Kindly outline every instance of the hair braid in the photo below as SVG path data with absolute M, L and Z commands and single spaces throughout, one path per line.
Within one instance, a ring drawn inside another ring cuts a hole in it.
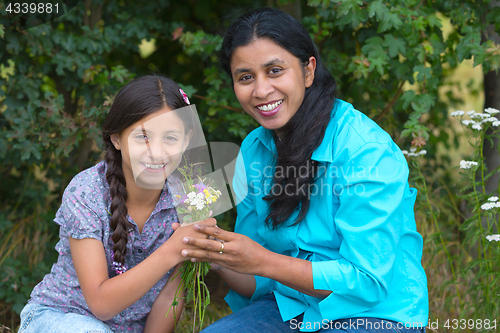
M 126 183 L 121 164 L 122 160 L 121 153 L 110 144 L 105 155 L 105 159 L 107 166 L 106 179 L 110 186 L 109 190 L 112 200 L 110 208 L 111 217 L 110 224 L 111 230 L 113 230 L 112 239 L 114 243 L 113 249 L 114 257 L 114 261 L 123 265 L 125 264 L 125 256 L 127 251 L 126 246 L 128 239 L 128 231 L 131 226 L 127 218 L 128 210 L 126 204 L 127 196 Z

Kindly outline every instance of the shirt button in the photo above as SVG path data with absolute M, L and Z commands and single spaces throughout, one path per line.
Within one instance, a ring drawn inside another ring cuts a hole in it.
M 137 253 L 142 254 L 143 250 L 141 249 L 137 249 Z

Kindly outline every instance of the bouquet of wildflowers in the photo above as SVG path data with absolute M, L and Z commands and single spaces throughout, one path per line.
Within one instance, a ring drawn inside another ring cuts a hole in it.
M 184 176 L 183 189 L 185 194 L 175 196 L 179 203 L 177 210 L 181 226 L 203 220 L 208 218 L 213 214 L 212 207 L 220 197 L 222 193 L 210 186 L 209 181 L 198 176 L 194 176 L 193 167 L 203 163 L 193 164 L 186 164 L 186 165 L 177 169 Z M 210 303 L 210 297 L 208 289 L 203 279 L 210 269 L 210 263 L 206 262 L 194 262 L 187 260 L 179 271 L 182 281 L 177 290 L 174 298 L 173 307 L 177 306 L 179 298 L 182 294 L 184 288 L 186 288 L 187 293 L 186 297 L 188 301 L 193 300 L 194 305 L 193 328 L 195 332 L 196 322 L 198 318 L 200 329 L 202 328 L 206 306 Z

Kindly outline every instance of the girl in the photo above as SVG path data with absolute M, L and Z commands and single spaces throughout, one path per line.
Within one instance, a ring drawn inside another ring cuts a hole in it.
M 60 225 L 60 240 L 56 246 L 59 256 L 50 273 L 34 288 L 29 301 L 21 313 L 20 333 L 67 332 L 172 332 L 174 324 L 174 311 L 169 311 L 181 277 L 169 282 L 169 277 L 176 274 L 175 267 L 186 259 L 180 253 L 184 236 L 205 237 L 190 226 L 179 228 L 172 193 L 179 184 L 174 177 L 169 177 L 179 164 L 183 152 L 200 142 L 199 133 L 194 133 L 192 112 L 185 109 L 172 111 L 187 106 L 189 102 L 176 83 L 169 79 L 158 76 L 146 76 L 133 80 L 120 90 L 104 122 L 102 134 L 106 150 L 104 161 L 78 174 L 70 183 L 64 193 L 62 202 L 54 221 Z M 215 226 L 215 219 L 200 222 L 207 226 Z M 177 308 L 177 318 L 182 310 L 181 304 Z
M 224 39 L 220 59 L 221 65 L 232 79 L 234 91 L 243 109 L 261 125 L 243 140 L 233 187 L 239 200 L 235 233 L 204 225 L 194 227 L 217 240 L 209 240 L 188 236 L 185 240 L 186 244 L 198 246 L 197 250 L 185 248 L 181 254 L 193 260 L 210 261 L 232 289 L 226 298 L 234 313 L 209 326 L 204 332 L 295 332 L 299 331 L 340 332 L 423 332 L 428 319 L 428 307 L 426 277 L 421 262 L 423 240 L 416 230 L 413 209 L 417 190 L 409 188 L 408 179 L 409 170 L 405 158 L 390 136 L 371 120 L 347 103 L 335 98 L 336 83 L 322 62 L 315 46 L 307 31 L 297 20 L 279 10 L 264 8 L 244 15 L 231 24 Z

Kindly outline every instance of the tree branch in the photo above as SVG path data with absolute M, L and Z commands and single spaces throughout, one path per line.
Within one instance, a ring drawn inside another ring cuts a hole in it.
M 402 81 L 398 89 L 396 94 L 387 107 L 377 116 L 376 121 L 377 122 L 379 122 L 390 109 L 391 109 L 398 99 L 402 92 L 402 91 L 405 81 Z

